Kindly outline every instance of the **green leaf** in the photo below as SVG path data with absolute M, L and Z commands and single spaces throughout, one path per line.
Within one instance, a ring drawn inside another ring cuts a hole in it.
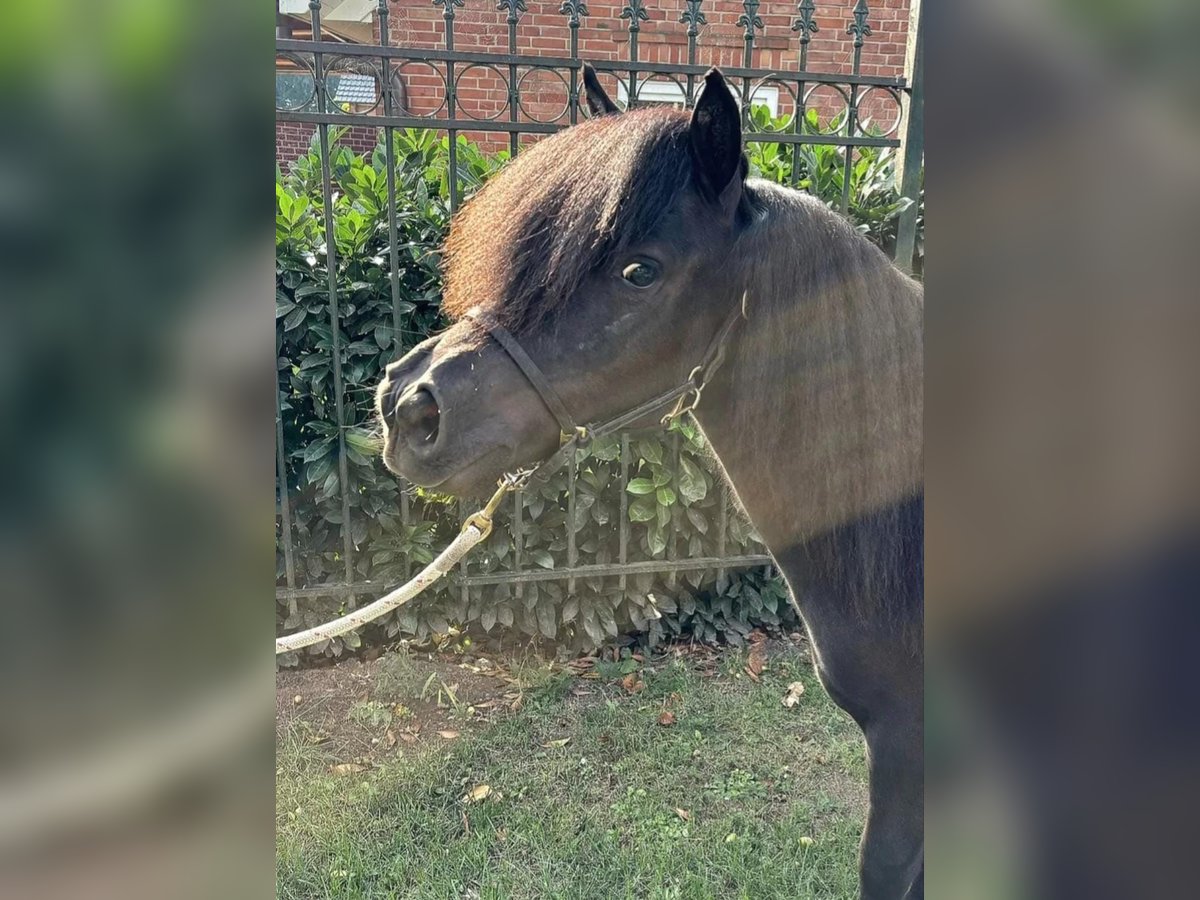
M 629 493 L 637 495 L 642 495 L 654 493 L 656 489 L 654 482 L 646 478 L 635 478 L 629 482 L 627 489 Z
M 553 557 L 547 550 L 531 550 L 529 554 L 531 560 L 536 564 L 546 569 L 553 569 L 556 565 Z
M 675 492 L 669 487 L 660 487 L 657 491 L 657 500 L 660 505 L 665 507 L 669 507 L 675 503 L 677 498 Z
M 644 458 L 652 463 L 656 466 L 661 466 L 663 461 L 663 452 L 661 443 L 656 440 L 645 440 L 637 442 L 637 452 Z
M 593 646 L 600 646 L 604 641 L 604 635 L 603 628 L 598 620 L 594 609 L 589 607 L 585 613 L 583 620 L 583 626 L 586 634 L 591 641 Z
M 539 629 L 545 637 L 552 640 L 556 637 L 557 631 L 556 611 L 554 606 L 549 602 L 541 602 L 536 609 L 536 615 Z
M 284 328 L 285 332 L 292 331 L 299 327 L 303 322 L 307 314 L 307 309 L 303 306 L 297 306 L 284 318 Z
M 688 457 L 680 457 L 680 470 L 678 476 L 678 485 L 680 493 L 686 503 L 691 504 L 704 499 L 707 494 L 707 482 L 702 472 Z
M 579 601 L 577 597 L 572 596 L 566 600 L 562 608 L 561 618 L 564 623 L 573 622 L 579 611 Z
M 654 497 L 647 496 L 640 498 L 630 505 L 629 510 L 629 517 L 632 522 L 643 522 L 652 520 L 656 517 L 657 504 Z
M 480 617 L 480 624 L 485 632 L 490 632 L 496 623 L 497 617 L 497 611 L 494 606 L 490 606 L 482 610 Z
M 658 527 L 652 526 L 649 530 L 647 535 L 649 548 L 651 555 L 658 556 L 665 550 L 667 540 L 666 535 L 662 527 Z

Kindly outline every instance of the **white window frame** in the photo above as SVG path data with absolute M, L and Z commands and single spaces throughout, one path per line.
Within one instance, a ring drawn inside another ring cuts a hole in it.
M 639 84 L 639 104 L 666 104 L 683 108 L 685 104 L 686 95 L 682 86 L 673 81 L 651 80 Z M 772 117 L 778 117 L 779 97 L 779 90 L 778 86 L 764 85 L 754 89 L 752 96 L 752 106 L 766 106 Z M 628 82 L 618 80 L 618 89 L 617 102 L 624 107 L 628 106 Z M 696 89 L 697 95 L 701 85 L 697 85 Z M 735 100 L 739 99 L 735 91 Z

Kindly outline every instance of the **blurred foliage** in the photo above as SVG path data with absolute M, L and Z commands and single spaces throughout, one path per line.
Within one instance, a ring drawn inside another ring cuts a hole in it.
M 386 146 L 364 155 L 338 145 L 340 131 L 331 129 L 329 166 L 344 399 L 345 447 L 354 578 L 383 590 L 406 580 L 454 537 L 461 512 L 455 501 L 410 488 L 409 498 L 379 462 L 373 392 L 386 365 L 445 324 L 440 314 L 441 281 L 439 248 L 448 228 L 449 141 L 432 131 L 398 130 L 394 133 L 397 291 L 391 285 Z M 519 528 L 513 526 L 515 501 L 506 504 L 493 533 L 469 560 L 472 574 L 528 569 L 559 569 L 567 567 L 568 516 L 575 516 L 577 565 L 605 565 L 619 560 L 622 513 L 629 519 L 627 560 L 712 557 L 725 556 L 764 552 L 749 524 L 730 505 L 722 512 L 722 485 L 696 427 L 690 420 L 674 422 L 670 431 L 629 435 L 629 487 L 621 496 L 621 439 L 599 441 L 577 457 L 574 503 L 570 500 L 571 473 L 563 469 L 544 486 L 521 493 Z M 680 636 L 739 644 L 754 626 L 796 626 L 783 582 L 759 569 L 734 573 L 690 572 L 578 578 L 569 593 L 566 579 L 490 585 L 465 593 L 449 579 L 370 628 L 371 638 L 425 640 L 470 626 L 492 634 L 503 628 L 554 642 L 563 654 L 589 650 L 630 631 L 652 646 Z M 316 135 L 309 151 L 276 177 L 276 339 L 285 469 L 293 531 L 297 583 L 301 588 L 345 581 L 343 506 L 333 383 L 329 298 L 330 263 L 325 244 L 321 159 Z M 894 239 L 896 218 L 905 203 L 891 186 L 892 151 L 862 151 L 851 173 L 851 215 L 864 234 L 883 246 Z M 842 158 L 836 147 L 800 147 L 800 185 L 835 206 L 840 198 Z M 344 600 L 306 597 L 277 604 L 278 628 L 289 633 L 333 618 L 345 611 Z M 456 155 L 460 185 L 469 194 L 506 161 L 508 153 L 488 155 L 459 135 Z M 774 144 L 751 144 L 751 164 L 758 175 L 789 183 L 792 152 Z M 311 647 L 309 653 L 335 656 L 360 646 L 360 634 Z M 286 583 L 281 524 L 277 518 L 277 583 Z

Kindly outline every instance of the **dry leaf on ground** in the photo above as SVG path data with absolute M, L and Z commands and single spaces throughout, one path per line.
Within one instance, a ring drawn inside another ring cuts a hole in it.
M 657 721 L 660 726 L 669 726 L 674 725 L 676 720 L 673 712 L 664 710 L 659 716 Z
M 547 741 L 541 745 L 544 748 L 552 748 L 565 746 L 570 741 L 570 737 Z
M 686 822 L 690 820 L 690 812 L 686 810 L 679 808 L 675 808 L 674 811 L 678 817 L 682 820 Z
M 358 773 L 366 771 L 366 766 L 356 763 L 342 763 L 331 766 L 331 772 L 337 775 Z
M 782 700 L 784 706 L 790 708 L 796 705 L 803 694 L 805 689 L 802 682 L 797 681 L 790 684 L 786 693 Z
M 489 784 L 481 784 L 475 786 L 462 798 L 464 802 L 480 802 L 493 795 L 493 791 Z
M 766 660 L 766 645 L 765 636 L 760 632 L 751 632 L 748 638 L 751 643 L 746 671 L 757 680 L 756 676 L 760 675 L 765 668 Z
M 437 732 L 438 735 L 444 739 L 451 740 L 459 737 L 459 732 L 451 730 L 442 730 Z

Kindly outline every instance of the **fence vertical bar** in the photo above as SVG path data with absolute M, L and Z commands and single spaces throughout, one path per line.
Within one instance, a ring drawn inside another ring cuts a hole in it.
M 465 608 L 469 605 L 470 595 L 470 586 L 467 579 L 469 574 L 468 569 L 468 561 L 470 554 L 466 554 L 462 558 L 459 564 L 459 568 L 461 577 L 460 596 Z M 466 515 L 462 499 L 456 503 L 458 515 L 459 525 L 459 531 L 464 527 L 466 520 Z M 467 611 L 464 607 L 464 618 L 467 616 Z
M 450 207 L 452 213 L 457 210 L 459 203 L 457 152 L 457 130 L 450 127 L 447 131 L 448 139 L 448 180 Z M 445 32 L 445 50 L 452 52 L 454 48 L 454 33 L 455 7 L 463 7 L 466 0 L 433 0 L 433 5 L 442 7 Z M 446 59 L 446 104 L 448 117 L 452 120 L 457 117 L 457 107 L 454 59 Z
M 392 322 L 393 326 L 392 349 L 398 359 L 404 350 L 402 335 L 402 313 L 399 275 L 396 188 L 396 166 L 394 142 L 394 126 L 387 124 L 384 128 L 385 136 L 385 151 L 388 233 L 389 241 L 389 278 L 392 301 Z M 385 56 L 381 60 L 383 67 L 383 100 L 385 115 L 392 116 L 394 108 L 392 92 L 391 59 Z M 379 0 L 378 13 L 380 24 L 380 45 L 384 47 L 390 46 L 388 0 Z
M 919 3 L 916 16 L 911 78 L 908 111 L 904 140 L 904 158 L 900 190 L 901 195 L 909 198 L 913 203 L 900 214 L 897 231 L 896 262 L 903 271 L 912 273 L 915 248 L 921 173 L 923 162 L 923 108 L 924 104 L 923 85 L 923 3 Z
M 508 41 L 509 53 L 515 56 L 517 52 L 517 28 L 520 16 L 527 8 L 525 0 L 498 0 L 496 9 L 507 10 Z M 519 93 L 517 89 L 518 76 L 516 64 L 508 65 L 509 83 L 508 87 L 509 121 L 515 124 L 518 120 L 519 102 Z M 510 155 L 514 158 L 519 154 L 519 133 L 514 130 L 509 132 Z
M 514 571 L 519 573 L 522 567 L 523 547 L 523 537 L 522 514 L 524 499 L 524 490 L 516 490 L 513 497 L 513 513 L 512 528 L 514 544 L 514 556 L 513 567 Z M 515 597 L 519 600 L 523 598 L 523 585 L 522 581 L 516 581 Z
M 644 0 L 628 0 L 627 4 L 622 10 L 620 18 L 629 20 L 628 30 L 629 34 L 630 62 L 636 64 L 639 60 L 638 37 L 640 30 L 640 21 L 647 21 L 649 17 L 644 5 Z M 634 108 L 637 104 L 637 69 L 631 65 L 629 73 L 628 98 L 627 108 Z
M 815 3 L 811 0 L 803 0 L 798 6 L 799 17 L 792 23 L 791 30 L 800 32 L 799 73 L 807 72 L 809 46 L 812 34 L 819 31 L 819 26 L 813 17 L 815 12 Z M 796 105 L 793 115 L 793 134 L 802 134 L 806 123 L 806 107 L 805 92 L 806 82 L 801 78 L 797 83 Z M 799 174 L 800 142 L 792 144 L 792 162 L 790 178 L 793 188 L 799 183 Z
M 753 53 L 755 41 L 755 31 L 764 27 L 763 21 L 759 15 L 760 0 L 744 0 L 743 5 L 744 11 L 737 21 L 737 25 L 744 28 L 744 34 L 743 67 L 747 69 L 752 68 Z M 741 113 L 744 127 L 749 128 L 751 121 L 751 79 L 745 76 L 742 80 L 742 102 Z
M 384 127 L 388 227 L 389 245 L 389 279 L 392 301 L 392 349 L 398 359 L 404 351 L 398 249 L 398 236 L 396 190 L 395 128 L 391 124 Z M 383 65 L 383 97 L 385 114 L 391 116 L 395 109 L 394 105 L 391 58 L 384 56 L 381 61 Z M 379 0 L 378 11 L 380 26 L 380 45 L 386 47 L 390 45 L 390 33 L 388 0 Z M 410 517 L 408 492 L 406 483 L 401 480 L 399 486 L 401 524 L 407 530 Z M 411 565 L 411 554 L 407 546 L 402 555 L 406 577 Z
M 335 415 L 338 438 L 338 455 L 339 490 L 342 503 L 342 540 L 345 579 L 351 591 L 347 596 L 347 605 L 354 609 L 353 546 L 350 512 L 348 460 L 345 441 L 345 416 L 338 300 L 337 295 L 337 267 L 336 234 L 333 212 L 332 181 L 328 124 L 322 121 L 317 127 L 321 159 L 322 197 L 326 246 L 331 338 L 331 366 L 335 399 Z M 322 54 L 314 52 L 314 71 L 319 114 L 327 113 L 327 89 Z M 310 0 L 309 6 L 311 16 L 313 41 L 322 40 L 321 12 L 321 0 Z
M 573 453 L 568 469 L 567 548 L 567 561 L 569 570 L 573 570 L 577 563 L 576 505 L 577 461 Z M 576 583 L 574 575 L 569 575 L 567 585 L 568 593 L 574 593 Z
M 627 562 L 628 556 L 629 527 L 628 506 L 628 493 L 630 453 L 629 437 L 625 434 L 621 434 L 620 467 L 619 534 L 618 555 L 618 562 L 623 565 Z M 624 591 L 627 585 L 627 577 L 623 572 L 619 577 L 619 588 Z
M 717 548 L 717 557 L 723 559 L 726 554 L 728 525 L 728 500 L 727 489 L 722 485 L 720 489 L 720 495 L 718 517 Z M 718 580 L 723 580 L 727 571 L 724 567 L 720 567 L 717 572 Z
M 685 8 L 681 14 L 680 21 L 687 24 L 687 53 L 688 65 L 692 66 L 696 65 L 696 53 L 697 39 L 700 25 L 708 24 L 701 7 L 703 0 L 685 0 Z M 685 107 L 691 109 L 695 104 L 695 76 L 689 72 L 687 80 Z
M 285 565 L 285 579 L 288 589 L 294 589 L 296 585 L 294 555 L 291 520 L 290 502 L 287 485 L 285 449 L 282 416 L 282 406 L 278 385 L 275 393 L 276 415 L 276 436 L 280 523 Z M 295 613 L 295 599 L 289 599 L 289 612 Z
M 666 551 L 666 559 L 673 562 L 677 557 L 677 544 L 678 530 L 675 525 L 676 504 L 672 504 L 672 526 L 670 535 L 667 542 Z M 676 483 L 678 486 L 678 474 L 680 470 L 681 451 L 678 431 L 672 431 L 671 436 L 671 446 L 673 470 L 676 474 Z M 678 576 L 676 570 L 672 569 L 668 572 L 667 585 L 672 590 L 676 589 Z
M 407 535 L 407 528 L 410 523 L 410 516 L 409 483 L 400 478 L 399 485 L 401 523 Z M 406 578 L 410 573 L 412 563 L 411 552 L 407 546 L 403 552 L 404 568 Z
M 559 14 L 568 16 L 568 24 L 570 32 L 570 57 L 578 62 L 578 32 L 581 22 L 581 17 L 589 16 L 589 11 L 583 0 L 563 0 L 559 10 Z M 570 124 L 576 124 L 578 120 L 579 102 L 579 73 L 577 67 L 572 67 L 568 88 L 569 92 L 568 97 L 569 119 Z
M 865 37 L 872 33 L 867 21 L 869 10 L 866 0 L 857 0 L 852 14 L 853 18 L 847 27 L 847 33 L 853 36 L 853 74 L 856 76 L 860 74 L 862 48 Z M 844 169 L 841 200 L 841 209 L 843 213 L 848 213 L 855 146 L 847 143 L 844 154 Z M 847 109 L 846 134 L 848 139 L 853 140 L 857 126 L 857 110 L 858 84 L 851 84 Z

